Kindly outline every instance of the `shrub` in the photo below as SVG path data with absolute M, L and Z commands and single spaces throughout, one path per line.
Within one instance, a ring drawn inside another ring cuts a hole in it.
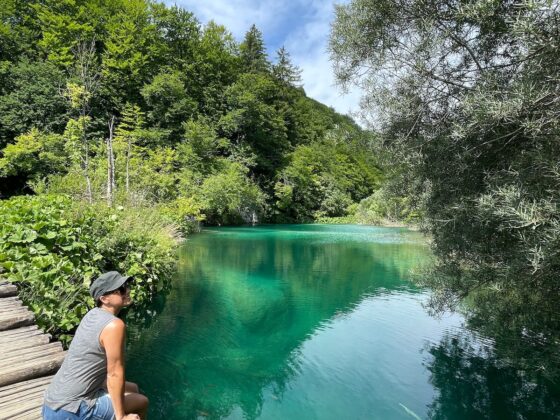
M 0 202 L 0 216 L 4 222 L 0 225 L 0 267 L 3 277 L 19 286 L 20 296 L 36 315 L 39 326 L 67 344 L 81 319 L 94 303 L 88 292 L 90 281 L 103 272 L 114 269 L 135 277 L 135 283 L 131 292 L 133 299 L 139 303 L 147 302 L 157 291 L 167 287 L 174 265 L 173 250 L 178 238 L 171 226 L 162 222 L 147 210 L 138 209 L 115 211 L 99 206 L 90 206 L 72 202 L 67 196 L 43 195 L 33 197 L 23 196 Z

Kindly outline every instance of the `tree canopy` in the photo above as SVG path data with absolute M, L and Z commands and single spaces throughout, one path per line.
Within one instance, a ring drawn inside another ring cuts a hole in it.
M 430 1 L 410 0 L 388 1 L 356 0 L 338 7 L 336 20 L 332 28 L 330 48 L 339 81 L 343 84 L 357 84 L 365 90 L 364 109 L 380 132 L 380 148 L 399 164 L 394 184 L 403 186 L 401 194 L 410 196 L 425 214 L 425 228 L 432 234 L 437 264 L 423 281 L 434 289 L 432 307 L 438 310 L 467 304 L 473 323 L 484 324 L 490 330 L 511 329 L 518 338 L 538 338 L 539 345 L 557 346 L 559 326 L 556 311 L 560 294 L 560 214 L 558 210 L 560 177 L 558 169 L 560 105 L 558 73 L 560 69 L 558 50 L 560 9 L 556 1 L 507 2 L 497 1 Z M 414 180 L 404 184 L 399 179 Z
M 341 150 L 342 142 L 349 147 L 339 165 L 345 167 L 348 158 L 361 160 L 369 145 L 361 142 L 365 133 L 349 118 L 307 97 L 301 86 L 300 72 L 284 47 L 279 50 L 275 62 L 269 60 L 261 31 L 252 24 L 241 43 L 237 42 L 226 28 L 213 22 L 202 25 L 192 13 L 182 8 L 144 0 L 101 2 L 95 0 L 27 1 L 12 0 L 2 9 L 0 79 L 0 194 L 5 196 L 30 191 L 63 192 L 89 201 L 142 200 L 157 204 L 191 199 L 194 218 L 201 210 L 209 223 L 236 223 L 260 220 L 309 220 L 318 209 L 312 202 L 297 202 L 299 195 L 290 196 L 295 207 L 306 207 L 295 212 L 285 207 L 287 196 L 277 197 L 277 185 L 297 159 L 304 145 L 314 152 L 324 153 L 324 147 Z M 343 204 L 329 210 L 328 215 L 341 216 L 347 214 L 347 205 L 367 197 L 376 181 L 376 163 L 370 158 L 354 177 L 339 179 L 338 162 L 325 160 L 317 170 L 333 185 L 342 185 Z

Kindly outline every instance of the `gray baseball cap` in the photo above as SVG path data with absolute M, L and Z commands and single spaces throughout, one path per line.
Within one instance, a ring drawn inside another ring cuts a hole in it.
M 93 281 L 90 287 L 90 293 L 92 297 L 96 300 L 102 296 L 117 289 L 123 285 L 124 283 L 132 278 L 131 276 L 123 276 L 116 271 L 111 271 L 103 274 Z

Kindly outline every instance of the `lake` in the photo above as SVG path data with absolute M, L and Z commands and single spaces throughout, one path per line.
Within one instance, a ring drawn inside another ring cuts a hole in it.
M 554 418 L 556 391 L 530 381 L 525 374 L 495 357 L 492 341 L 467 329 L 460 314 L 451 314 L 438 318 L 431 317 L 422 305 L 428 299 L 429 291 L 416 288 L 410 281 L 410 270 L 430 260 L 429 248 L 421 234 L 404 229 L 341 225 L 281 225 L 271 226 L 207 229 L 189 239 L 181 249 L 178 274 L 169 293 L 159 297 L 148 309 L 128 313 L 127 378 L 137 382 L 150 399 L 150 419 L 379 419 Z

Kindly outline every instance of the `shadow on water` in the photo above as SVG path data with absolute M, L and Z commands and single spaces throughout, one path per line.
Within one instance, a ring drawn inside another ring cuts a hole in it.
M 429 407 L 429 419 L 444 419 L 560 419 L 560 386 L 547 377 L 546 373 L 538 369 L 522 370 L 516 360 L 496 352 L 494 343 L 480 344 L 485 341 L 465 331 L 458 335 L 446 334 L 439 344 L 427 348 L 433 359 L 426 365 L 431 375 L 430 381 L 439 393 Z
M 264 387 L 272 387 L 274 395 L 280 398 L 288 383 L 300 369 L 298 348 L 317 331 L 328 327 L 330 320 L 350 312 L 366 297 L 381 296 L 400 290 L 417 293 L 403 277 L 410 267 L 427 256 L 425 246 L 419 242 L 407 243 L 397 231 L 380 230 L 375 241 L 341 230 L 336 236 L 313 226 L 280 231 L 276 229 L 219 229 L 196 236 L 185 245 L 180 260 L 179 275 L 161 313 L 154 322 L 147 312 L 148 321 L 142 322 L 136 317 L 129 327 L 128 370 L 151 399 L 151 413 L 156 418 L 220 418 L 228 416 L 234 408 L 240 407 L 245 418 L 258 418 L 262 408 Z

